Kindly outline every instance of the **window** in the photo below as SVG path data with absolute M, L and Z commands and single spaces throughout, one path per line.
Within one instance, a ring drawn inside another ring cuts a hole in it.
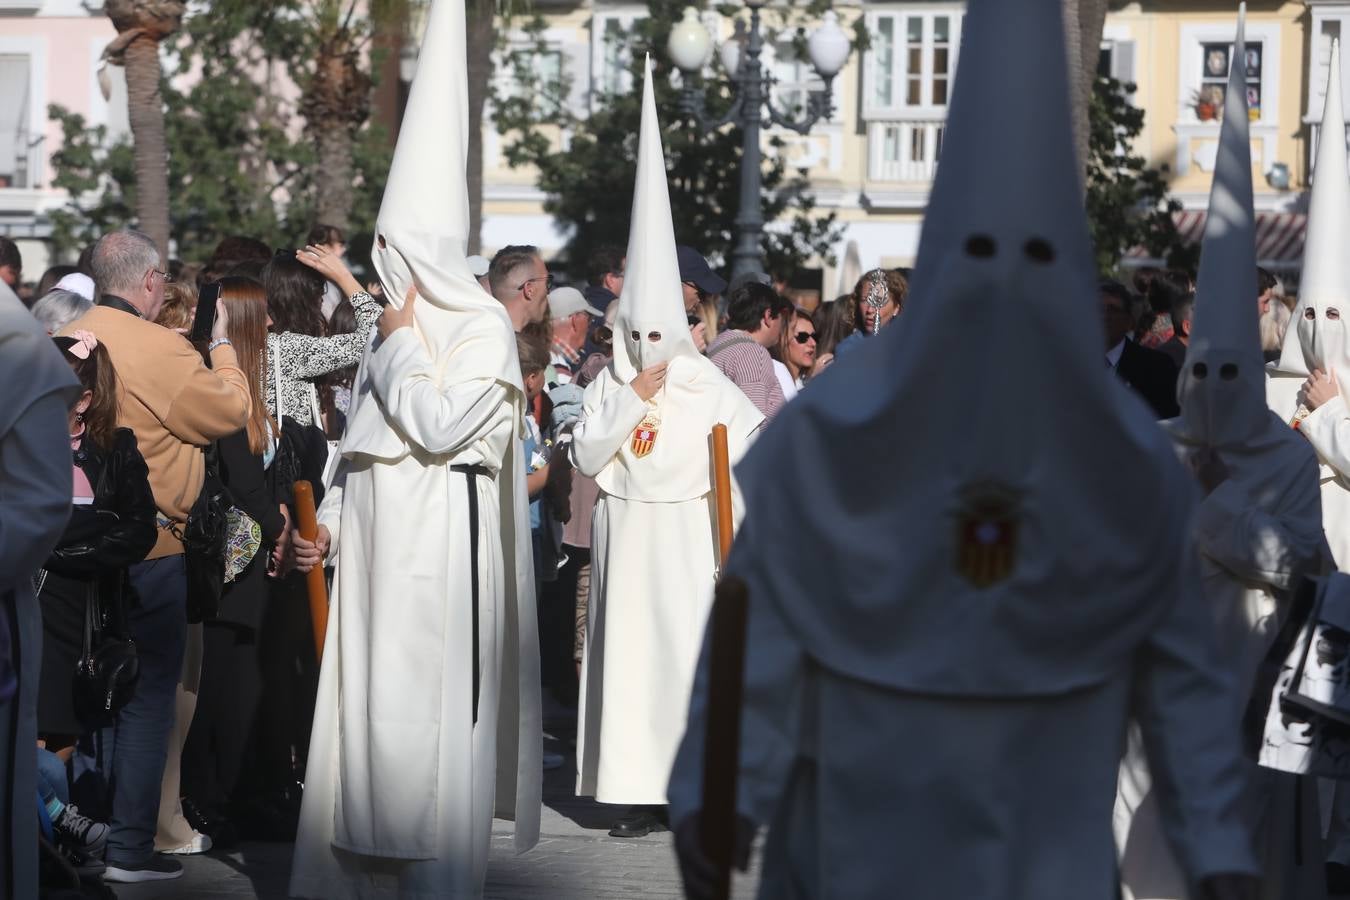
M 944 112 L 949 100 L 954 75 L 962 14 L 958 9 L 940 11 L 878 12 L 868 15 L 873 42 L 865 64 L 867 108 L 874 110 L 894 110 L 899 109 Z
M 22 54 L 0 53 L 0 83 L 6 86 L 0 93 L 0 188 L 29 188 L 29 153 L 33 137 L 30 130 L 31 108 L 30 57 Z
M 629 92 L 633 89 L 632 62 L 631 53 L 628 45 L 636 22 L 646 17 L 645 12 L 634 8 L 595 13 L 592 20 L 591 37 L 591 102 L 604 95 Z
M 506 50 L 505 66 L 499 69 L 501 80 L 501 95 L 507 98 L 514 98 L 533 92 L 536 110 L 541 116 L 550 117 L 559 113 L 566 98 L 564 79 L 566 73 L 563 50 L 559 47 L 516 44 Z
M 1231 60 L 1235 48 L 1233 44 L 1222 42 L 1203 42 L 1199 46 L 1201 78 L 1196 101 L 1196 115 L 1202 121 L 1222 119 L 1229 77 L 1230 63 L 1239 66 L 1244 75 L 1250 119 L 1261 119 L 1261 106 L 1263 47 L 1261 43 L 1248 43 L 1243 60 Z
M 1178 125 L 1204 124 L 1213 126 L 1221 121 L 1226 94 L 1230 63 L 1235 64 L 1242 77 L 1251 120 L 1264 126 L 1278 123 L 1280 24 L 1275 22 L 1247 22 L 1246 51 L 1242 59 L 1234 61 L 1233 24 L 1229 23 L 1208 25 L 1186 25 L 1182 27 L 1180 45 L 1180 87 Z
M 823 85 L 809 61 L 798 57 L 791 39 L 775 42 L 771 70 L 775 82 L 773 86 L 773 100 L 778 111 L 790 118 L 803 116 L 808 108 L 811 91 L 822 89 Z

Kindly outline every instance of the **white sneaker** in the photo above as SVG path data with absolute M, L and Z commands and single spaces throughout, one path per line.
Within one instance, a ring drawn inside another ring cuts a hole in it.
M 181 855 L 185 856 L 202 854 L 212 850 L 212 839 L 207 835 L 194 831 L 194 835 L 191 840 L 179 846 L 171 848 L 156 851 L 166 855 Z

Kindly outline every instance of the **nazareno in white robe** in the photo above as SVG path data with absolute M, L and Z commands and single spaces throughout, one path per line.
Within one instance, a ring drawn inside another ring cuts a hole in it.
M 390 426 L 389 457 L 363 452 L 345 457 L 319 516 L 332 533 L 337 564 L 291 887 L 292 895 L 331 899 L 350 897 L 476 898 L 482 895 L 493 814 L 516 819 L 516 846 L 523 852 L 537 841 L 540 802 L 541 754 L 537 636 L 520 433 L 523 411 L 519 390 L 493 377 L 493 354 L 510 353 L 515 347 L 504 316 L 464 316 L 458 343 L 433 359 L 417 332 L 402 328 L 365 355 L 354 403 L 379 403 Z M 472 708 L 472 594 L 467 476 L 451 466 L 482 465 L 494 474 L 474 479 L 478 510 L 480 696 L 476 726 Z
M 1299 577 L 1319 574 L 1325 555 L 1316 461 L 1306 443 L 1271 413 L 1269 428 L 1244 448 L 1221 452 L 1230 476 L 1199 504 L 1192 530 L 1200 560 L 1205 598 L 1215 621 L 1221 654 L 1232 668 L 1239 689 L 1231 715 L 1241 723 L 1257 670 L 1289 613 L 1290 592 Z M 1243 816 L 1253 828 L 1263 871 L 1262 900 L 1312 900 L 1326 895 L 1316 781 L 1262 768 L 1249 760 L 1251 784 L 1243 802 Z M 1139 730 L 1132 727 L 1120 779 L 1115 815 L 1124 900 L 1177 900 L 1190 894 L 1162 831 Z M 1189 445 L 1178 439 L 1179 452 L 1189 452 Z
M 746 518 L 726 570 L 748 583 L 750 599 L 737 809 L 754 823 L 769 825 L 759 896 L 765 900 L 812 900 L 901 896 L 906 900 L 1115 900 L 1119 886 L 1111 814 L 1120 753 L 1130 715 L 1145 722 L 1151 757 L 1178 819 L 1190 826 L 1171 834 L 1192 871 L 1250 871 L 1246 830 L 1235 818 L 1233 729 L 1205 719 L 1199 698 L 1224 698 L 1207 634 L 1209 625 L 1193 564 L 1159 559 L 1177 593 L 1166 614 L 1143 637 L 1129 664 L 1079 687 L 1061 692 L 993 697 L 929 692 L 850 673 L 818 655 L 821 638 L 794 623 L 778 599 L 794 587 L 773 571 L 786 553 L 810 551 L 759 539 L 754 518 Z M 708 693 L 708 646 L 705 641 L 689 711 L 689 723 L 668 785 L 671 819 L 676 824 L 700 808 Z M 1174 507 L 1159 509 L 1159 521 L 1189 515 L 1187 485 L 1176 483 Z M 817 596 L 810 601 L 830 608 L 833 597 Z M 922 647 L 926 638 L 913 633 L 906 642 Z
M 668 775 L 681 734 L 698 651 L 711 604 L 717 560 L 714 502 L 708 438 L 715 423 L 728 425 L 730 463 L 738 462 L 763 418 L 741 391 L 702 358 L 677 357 L 671 361 L 666 387 L 656 400 L 665 404 L 663 422 L 650 455 L 639 459 L 632 455 L 632 434 L 647 412 L 647 405 L 608 368 L 586 389 L 583 415 L 573 433 L 573 459 L 579 471 L 596 478 L 601 490 L 592 523 L 592 571 L 579 709 L 577 793 L 609 804 L 665 804 Z M 615 460 L 623 455 L 628 478 Z

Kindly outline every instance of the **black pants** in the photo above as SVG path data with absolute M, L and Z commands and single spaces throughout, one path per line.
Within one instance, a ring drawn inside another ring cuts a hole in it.
M 223 811 L 233 799 L 257 708 L 261 682 L 258 667 L 256 632 L 247 626 L 209 620 L 203 626 L 203 658 L 196 712 L 182 754 L 181 792 L 206 810 Z
M 589 549 L 564 545 L 563 550 L 569 560 L 559 569 L 555 580 L 539 583 L 537 608 L 541 664 L 541 678 L 543 685 L 552 689 L 556 698 L 566 701 L 574 700 L 577 692 L 577 679 L 573 653 L 578 570 L 589 561 Z
M 285 578 L 268 580 L 269 598 L 258 634 L 257 649 L 262 692 L 259 700 L 249 755 L 248 790 L 258 796 L 270 796 L 290 791 L 306 762 L 317 687 L 318 670 L 304 576 L 294 574 Z

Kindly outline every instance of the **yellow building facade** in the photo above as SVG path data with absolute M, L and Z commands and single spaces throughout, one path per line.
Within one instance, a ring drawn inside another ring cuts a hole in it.
M 835 3 L 845 29 L 862 19 L 871 43 L 865 53 L 854 53 L 833 84 L 834 114 L 805 137 L 779 129 L 765 132 L 765 153 L 771 134 L 785 140 L 789 163 L 806 167 L 820 209 L 836 213 L 843 230 L 832 265 L 818 259 L 816 280 L 827 297 L 846 289 L 840 270 L 844 259 L 854 253 L 862 268 L 912 265 L 916 253 L 923 212 L 939 154 L 951 85 L 959 73 L 963 2 L 913 0 L 893 3 Z M 1177 218 L 1184 234 L 1199 238 L 1221 126 L 1215 105 L 1225 87 L 1237 5 L 1226 0 L 1143 0 L 1112 5 L 1102 40 L 1100 71 L 1138 86 L 1131 100 L 1145 111 L 1145 127 L 1136 149 L 1166 171 L 1172 193 L 1185 210 Z M 1325 0 L 1249 0 L 1246 59 L 1259 230 L 1258 255 L 1264 263 L 1294 275 L 1301 254 L 1306 192 L 1333 40 L 1350 33 L 1350 3 Z M 546 19 L 545 50 L 536 57 L 541 78 L 564 72 L 572 86 L 566 101 L 576 112 L 586 110 L 600 91 L 627 88 L 626 62 L 606 37 L 624 31 L 645 13 L 645 5 L 594 0 L 577 5 L 551 3 L 535 7 Z M 490 124 L 485 129 L 484 249 L 530 240 L 555 255 L 567 238 L 542 208 L 543 198 L 529 169 L 510 169 L 501 156 L 501 140 Z M 790 31 L 769 8 L 765 60 L 779 104 L 790 106 L 819 83 L 808 62 L 793 57 Z M 704 9 L 701 17 L 718 42 L 730 37 L 734 19 Z M 709 75 L 723 73 L 715 52 Z M 524 34 L 513 33 L 516 46 L 527 46 Z

